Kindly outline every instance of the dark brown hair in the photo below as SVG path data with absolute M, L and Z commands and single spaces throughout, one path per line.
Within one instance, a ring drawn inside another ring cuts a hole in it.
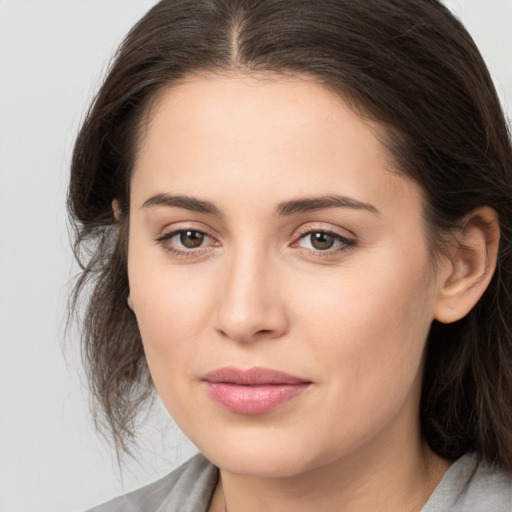
M 512 470 L 512 150 L 507 125 L 492 82 L 478 49 L 460 22 L 438 0 L 162 0 L 128 33 L 79 132 L 72 160 L 68 210 L 75 229 L 74 250 L 82 269 L 71 302 L 71 310 L 77 313 L 83 300 L 85 308 L 81 320 L 82 348 L 92 391 L 117 444 L 126 449 L 136 426 L 137 413 L 153 392 L 136 320 L 125 304 L 129 291 L 126 260 L 127 217 L 131 170 L 141 129 L 152 100 L 167 87 L 196 72 L 287 73 L 307 75 L 339 94 L 359 113 L 381 124 L 398 169 L 420 183 L 426 198 L 425 214 L 433 248 L 473 209 L 487 204 L 499 214 L 501 237 L 497 270 L 488 288 L 475 308 L 463 319 L 448 326 L 434 322 L 429 337 L 421 407 L 422 434 L 434 451 L 451 460 L 468 451 L 479 451 L 486 460 Z M 118 223 L 112 213 L 112 199 L 118 199 L 122 213 Z

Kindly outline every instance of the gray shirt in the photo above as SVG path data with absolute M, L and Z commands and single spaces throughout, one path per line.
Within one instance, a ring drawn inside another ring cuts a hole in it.
M 105 504 L 90 510 L 89 512 L 207 512 L 218 478 L 218 469 L 199 453 L 173 472 L 160 480 L 142 488 L 117 498 Z M 468 454 L 456 461 L 447 472 L 423 508 L 420 512 L 512 512 L 512 477 L 480 461 L 476 455 Z

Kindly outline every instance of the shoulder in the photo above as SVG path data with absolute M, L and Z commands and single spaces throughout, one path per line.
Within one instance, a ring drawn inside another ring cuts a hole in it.
M 453 464 L 440 483 L 421 512 L 491 512 L 512 512 L 512 475 L 505 472 L 498 468 L 483 461 L 475 454 L 466 454 Z
M 137 490 L 126 494 L 104 504 L 89 510 L 88 512 L 158 512 L 164 509 L 169 512 L 175 511 L 184 512 L 206 512 L 218 479 L 218 469 L 202 455 L 198 454 L 168 475 L 161 479 Z

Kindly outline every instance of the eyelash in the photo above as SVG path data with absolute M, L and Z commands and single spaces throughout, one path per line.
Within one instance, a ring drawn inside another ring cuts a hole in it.
M 290 246 L 295 247 L 298 242 L 316 233 L 320 233 L 331 236 L 335 241 L 341 243 L 337 247 L 324 250 L 317 250 L 299 247 L 299 249 L 317 257 L 329 257 L 344 251 L 352 247 L 356 244 L 356 240 L 349 238 L 331 230 L 314 228 L 306 228 L 298 232 L 298 236 Z M 174 237 L 190 231 L 212 239 L 218 244 L 214 237 L 207 232 L 203 230 L 195 228 L 181 228 L 164 234 L 156 239 L 156 242 L 161 245 L 163 249 L 172 254 L 179 257 L 192 257 L 200 255 L 208 251 L 208 247 L 200 247 L 196 249 L 179 249 L 166 243 Z
M 290 245 L 293 247 L 301 240 L 303 240 L 312 235 L 318 233 L 331 236 L 335 242 L 339 242 L 341 245 L 324 250 L 318 250 L 303 248 L 299 248 L 316 257 L 331 257 L 347 250 L 354 246 L 356 244 L 356 240 L 342 235 L 339 233 L 331 230 L 319 228 L 305 228 L 299 231 L 299 237 Z
M 206 252 L 207 248 L 200 247 L 196 249 L 179 249 L 168 244 L 167 242 L 176 236 L 188 232 L 198 233 L 199 234 L 210 238 L 216 242 L 215 238 L 205 231 L 200 229 L 190 227 L 188 228 L 183 228 L 174 230 L 168 233 L 166 233 L 156 239 L 156 242 L 160 244 L 164 250 L 176 256 L 181 257 L 190 257 L 197 256 L 205 252 Z

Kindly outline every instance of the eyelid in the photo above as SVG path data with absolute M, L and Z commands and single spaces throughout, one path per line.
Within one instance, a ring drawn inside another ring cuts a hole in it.
M 355 240 L 356 236 L 355 234 L 346 229 L 344 229 L 323 223 L 313 223 L 304 225 L 299 228 L 294 235 L 295 239 L 313 232 L 323 232 L 332 234 L 348 240 Z
M 159 229 L 155 237 L 155 241 L 167 239 L 171 236 L 185 231 L 195 231 L 200 232 L 208 236 L 217 241 L 218 241 L 218 238 L 209 227 L 205 226 L 203 223 L 194 221 L 179 221 L 168 224 Z
M 181 234 L 188 231 L 200 233 L 214 240 L 216 239 L 207 232 L 203 230 L 195 228 L 178 228 L 165 233 L 164 233 L 155 240 L 160 242 L 172 239 L 175 235 Z

